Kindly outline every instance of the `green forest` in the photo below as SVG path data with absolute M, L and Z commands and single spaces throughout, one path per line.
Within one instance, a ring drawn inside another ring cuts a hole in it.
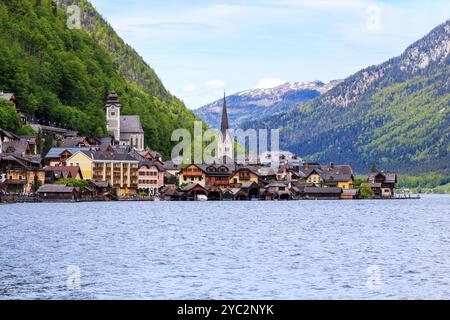
M 112 29 L 92 8 L 89 3 L 82 1 L 84 11 L 89 9 L 89 15 L 85 12 L 83 18 L 91 21 L 91 31 L 95 30 L 95 36 L 87 30 L 74 30 L 67 27 L 67 14 L 50 0 L 11 0 L 0 2 L 0 91 L 15 93 L 23 110 L 34 117 L 50 121 L 78 131 L 82 134 L 92 136 L 104 136 L 106 132 L 104 104 L 107 94 L 114 89 L 118 92 L 123 105 L 122 114 L 131 114 L 140 115 L 145 132 L 146 143 L 153 149 L 160 151 L 166 158 L 170 153 L 172 145 L 170 138 L 172 131 L 177 128 L 185 128 L 192 130 L 194 121 L 199 119 L 187 109 L 181 101 L 167 92 L 153 70 L 141 59 L 133 49 L 125 44 Z M 14 131 L 21 128 L 4 126 Z M 4 107 L 2 113 L 8 113 Z

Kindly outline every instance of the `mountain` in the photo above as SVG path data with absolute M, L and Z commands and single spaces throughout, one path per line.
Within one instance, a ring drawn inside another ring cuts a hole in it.
M 268 89 L 256 89 L 244 91 L 227 97 L 227 101 L 230 125 L 231 128 L 240 128 L 245 122 L 259 120 L 288 110 L 301 104 L 303 104 L 325 93 L 339 83 L 339 81 L 333 81 L 327 84 L 318 81 L 312 82 L 292 82 Z M 223 99 L 221 99 L 198 109 L 193 111 L 211 127 L 216 128 L 220 126 L 222 111 Z
M 88 1 L 58 1 L 59 7 L 49 0 L 12 0 L 0 2 L 0 91 L 14 92 L 23 106 L 24 111 L 38 118 L 58 123 L 87 135 L 106 135 L 106 123 L 104 107 L 106 95 L 114 89 L 118 92 L 123 105 L 122 114 L 140 115 L 146 138 L 146 143 L 167 157 L 170 153 L 172 145 L 170 138 L 172 131 L 177 128 L 193 129 L 193 121 L 200 120 L 178 99 L 167 91 L 154 71 L 138 54 L 135 50 L 126 44 L 92 6 Z M 68 3 L 80 5 L 81 11 L 81 30 L 67 28 L 68 16 L 65 9 Z
M 381 168 L 417 173 L 431 171 L 448 170 L 450 161 L 450 117 L 449 113 L 450 99 L 450 20 L 433 30 L 426 36 L 409 47 L 402 55 L 377 66 L 372 66 L 351 76 L 319 98 L 274 117 L 268 117 L 250 126 L 260 128 L 281 128 L 281 146 L 313 161 L 350 163 L 360 172 L 367 171 L 374 162 Z

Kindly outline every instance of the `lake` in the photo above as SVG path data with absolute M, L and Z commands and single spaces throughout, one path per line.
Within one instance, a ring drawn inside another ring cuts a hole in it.
M 450 299 L 450 196 L 427 196 L 420 200 L 260 202 L 157 202 L 46 204 L 0 205 L 0 299 L 436 299 Z

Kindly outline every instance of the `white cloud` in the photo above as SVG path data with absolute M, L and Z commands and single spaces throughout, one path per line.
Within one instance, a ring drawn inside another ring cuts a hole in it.
M 271 88 L 272 88 L 283 84 L 287 82 L 283 80 L 278 78 L 262 78 L 258 83 L 256 87 L 260 89 Z

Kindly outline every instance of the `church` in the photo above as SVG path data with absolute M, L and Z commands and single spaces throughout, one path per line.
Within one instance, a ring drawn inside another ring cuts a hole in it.
M 234 156 L 233 139 L 229 133 L 229 129 L 228 114 L 227 109 L 226 94 L 224 94 L 223 108 L 222 112 L 221 127 L 218 139 L 217 158 L 226 160 L 224 162 L 229 163 L 227 162 L 233 163 L 235 158 Z
M 120 113 L 122 105 L 121 104 L 117 93 L 114 91 L 107 96 L 106 107 L 107 131 L 110 136 L 114 138 L 115 143 L 120 146 L 128 146 L 138 151 L 143 151 L 145 148 L 144 135 L 144 131 L 142 127 L 141 121 L 139 116 L 121 116 Z

